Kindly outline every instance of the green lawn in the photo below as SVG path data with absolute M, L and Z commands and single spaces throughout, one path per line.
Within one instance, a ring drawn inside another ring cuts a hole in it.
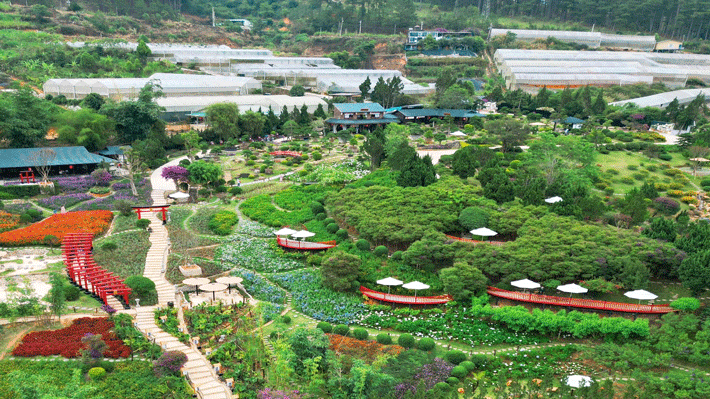
M 623 195 L 635 187 L 640 188 L 646 180 L 667 185 L 675 183 L 682 185 L 679 189 L 685 192 L 697 190 L 691 182 L 699 180 L 686 172 L 679 176 L 670 176 L 664 173 L 663 165 L 669 165 L 673 168 L 684 167 L 687 161 L 681 154 L 675 153 L 669 154 L 674 158 L 670 161 L 663 161 L 659 159 L 650 159 L 643 154 L 623 151 L 614 151 L 607 154 L 597 154 L 596 164 L 600 166 L 600 176 L 603 180 L 611 183 L 615 195 Z M 666 190 L 659 190 L 660 195 Z

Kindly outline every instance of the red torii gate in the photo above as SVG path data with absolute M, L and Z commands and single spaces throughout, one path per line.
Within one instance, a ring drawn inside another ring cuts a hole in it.
M 21 183 L 30 183 L 30 182 L 34 183 L 36 182 L 35 177 L 35 175 L 31 168 L 26 171 L 21 171 L 20 174 L 20 179 Z
M 137 213 L 138 219 L 141 219 L 141 214 L 144 212 L 152 213 L 153 212 L 162 212 L 162 220 L 164 225 L 167 221 L 167 210 L 171 205 L 157 205 L 155 206 L 133 207 L 131 208 Z
M 94 260 L 92 254 L 93 244 L 92 246 L 93 237 L 92 233 L 80 232 L 66 234 L 62 242 L 62 246 L 63 256 L 69 278 L 81 287 L 88 291 L 93 293 L 103 300 L 104 304 L 108 304 L 107 299 L 109 295 L 122 296 L 126 304 L 128 304 L 131 289 L 120 278 L 98 266 Z

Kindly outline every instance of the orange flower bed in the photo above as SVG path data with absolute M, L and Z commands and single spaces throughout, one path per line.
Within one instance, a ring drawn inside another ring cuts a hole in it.
M 334 334 L 325 334 L 329 337 L 330 343 L 330 349 L 340 355 L 346 355 L 361 359 L 369 363 L 374 362 L 381 354 L 390 354 L 396 356 L 405 349 L 397 345 L 382 345 L 375 341 L 362 341 L 357 339 Z
M 0 210 L 0 232 L 11 230 L 16 228 L 19 224 L 19 215 L 11 214 Z
M 92 233 L 95 236 L 106 231 L 110 224 L 113 217 L 113 212 L 105 210 L 96 210 L 94 211 L 84 211 L 70 212 L 62 214 L 55 214 L 48 218 L 32 225 L 19 229 L 5 232 L 0 234 L 0 245 L 15 246 L 19 246 L 37 244 L 43 244 L 46 236 L 54 236 L 61 242 L 67 233 L 80 231 Z

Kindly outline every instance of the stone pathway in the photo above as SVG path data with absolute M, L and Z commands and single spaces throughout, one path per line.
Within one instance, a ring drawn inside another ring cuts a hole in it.
M 190 347 L 182 343 L 174 336 L 161 330 L 155 323 L 154 312 L 158 307 L 166 306 L 168 302 L 173 302 L 180 306 L 180 301 L 176 301 L 176 289 L 165 278 L 165 270 L 170 243 L 167 230 L 160 220 L 154 215 L 150 215 L 149 218 L 152 231 L 149 238 L 152 244 L 147 255 L 144 276 L 155 282 L 158 295 L 158 306 L 136 307 L 136 327 L 146 336 L 162 347 L 164 351 L 179 351 L 185 353 L 188 359 L 182 370 L 192 384 L 198 396 L 203 399 L 227 399 L 232 398 L 231 390 L 220 381 L 212 365 L 196 348 Z M 170 189 L 169 184 L 160 175 L 162 167 L 152 173 L 153 191 L 151 195 L 154 205 L 166 205 L 165 191 Z

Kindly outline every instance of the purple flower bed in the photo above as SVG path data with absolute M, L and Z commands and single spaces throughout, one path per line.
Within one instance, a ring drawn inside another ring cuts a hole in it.
M 20 215 L 26 212 L 26 211 L 34 206 L 30 203 L 23 203 L 21 204 L 6 204 L 3 210 L 6 212 L 14 214 L 18 214 Z
M 395 387 L 395 394 L 397 398 L 404 398 L 408 392 L 416 393 L 417 387 L 422 380 L 427 391 L 431 389 L 439 382 L 445 382 L 450 375 L 453 368 L 453 364 L 436 357 L 432 363 L 423 365 L 420 371 L 416 373 L 410 381 L 399 384 Z
M 116 183 L 111 187 L 116 191 L 113 195 L 106 197 L 98 198 L 82 203 L 73 210 L 115 210 L 114 202 L 118 200 L 125 200 L 136 206 L 144 206 L 152 204 L 151 193 L 151 188 L 150 181 L 146 179 L 143 179 L 135 184 L 138 192 L 138 196 L 133 196 L 129 183 L 125 183 L 126 187 L 125 189 L 116 189 L 116 186 L 122 185 L 124 183 Z
M 115 191 L 125 189 L 130 189 L 130 183 L 115 183 L 112 185 L 112 189 Z
M 95 185 L 95 179 L 89 175 L 81 175 L 77 176 L 73 176 L 63 177 L 53 179 L 56 186 L 61 190 L 65 192 L 73 193 L 80 192 L 87 192 L 91 187 Z
M 79 203 L 93 198 L 91 195 L 84 193 L 74 193 L 76 194 L 60 195 L 54 196 L 47 198 L 43 198 L 37 201 L 41 206 L 52 209 L 58 209 L 62 207 L 70 207 Z
M 270 388 L 266 388 L 257 393 L 257 398 L 260 399 L 301 399 L 302 397 L 299 391 L 295 390 L 296 391 L 286 390 L 278 390 Z

